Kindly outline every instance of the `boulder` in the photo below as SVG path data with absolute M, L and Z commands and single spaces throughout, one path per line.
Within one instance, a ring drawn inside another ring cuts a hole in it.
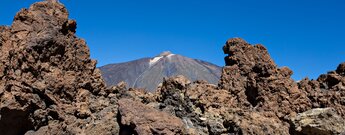
M 298 134 L 313 135 L 333 135 L 338 134 L 345 133 L 345 122 L 343 118 L 337 114 L 337 112 L 332 108 L 314 108 L 316 109 L 309 110 L 305 112 L 301 113 L 299 113 L 296 117 L 292 118 L 291 124 L 292 122 L 293 126 L 294 133 Z
M 135 101 L 128 99 L 122 99 L 118 101 L 119 107 L 119 118 L 121 122 L 120 126 L 121 128 L 121 133 L 119 134 L 124 134 L 124 132 L 127 134 L 137 134 L 141 135 L 156 134 L 165 134 L 169 135 L 182 134 L 186 134 L 185 126 L 184 125 L 182 121 L 178 118 L 167 113 L 161 112 L 153 108 L 147 106 L 137 101 Z

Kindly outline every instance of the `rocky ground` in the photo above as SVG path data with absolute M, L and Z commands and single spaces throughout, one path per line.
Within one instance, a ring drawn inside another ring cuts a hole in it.
M 226 65 L 223 69 L 221 78 L 218 85 L 209 84 L 203 81 L 191 82 L 182 76 L 164 79 L 161 87 L 154 93 L 147 93 L 143 90 L 127 89 L 123 83 L 111 88 L 106 88 L 95 61 L 90 59 L 89 50 L 84 40 L 77 38 L 75 34 L 76 28 L 76 21 L 68 19 L 68 13 L 65 7 L 55 0 L 49 0 L 33 4 L 29 9 L 23 9 L 18 12 L 11 27 L 0 26 L 0 134 L 5 135 L 25 134 L 29 135 L 62 134 L 108 135 L 115 134 L 125 135 L 130 134 L 187 134 L 196 135 L 211 134 L 215 135 L 226 134 L 294 134 L 299 135 L 308 134 L 312 135 L 323 134 L 341 134 L 345 132 L 345 63 L 340 64 L 336 70 L 320 76 L 317 80 L 304 79 L 298 83 L 291 79 L 292 71 L 286 67 L 279 68 L 270 57 L 265 47 L 261 45 L 252 45 L 239 38 L 234 38 L 227 41 L 223 48 L 224 53 L 229 55 L 225 58 Z

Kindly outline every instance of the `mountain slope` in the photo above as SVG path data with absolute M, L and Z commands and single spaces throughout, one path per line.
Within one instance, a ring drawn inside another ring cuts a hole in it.
M 164 77 L 170 77 L 180 75 L 182 75 L 189 79 L 193 81 L 198 80 L 204 80 L 210 83 L 217 84 L 220 77 L 221 71 L 221 67 L 218 66 L 205 61 L 188 58 L 180 55 L 173 54 L 169 52 L 164 52 L 159 55 L 155 57 L 151 58 L 144 58 L 128 62 L 115 64 L 111 64 L 100 67 L 101 72 L 102 70 L 102 75 L 108 86 L 116 85 L 118 82 L 125 81 L 129 87 L 138 88 L 144 88 L 150 91 L 154 91 L 157 87 L 162 81 Z

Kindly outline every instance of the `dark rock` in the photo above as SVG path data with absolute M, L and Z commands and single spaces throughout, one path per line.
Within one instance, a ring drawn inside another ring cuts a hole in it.
M 337 73 L 341 75 L 345 75 L 345 63 L 341 63 L 341 65 L 340 63 L 336 70 Z

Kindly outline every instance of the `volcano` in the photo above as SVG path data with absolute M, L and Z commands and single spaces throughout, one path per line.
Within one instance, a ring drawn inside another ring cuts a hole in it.
M 122 81 L 126 82 L 128 87 L 137 88 L 143 88 L 148 91 L 153 92 L 162 82 L 164 77 L 171 77 L 175 76 L 182 75 L 192 81 L 200 80 L 204 80 L 208 82 L 208 83 L 217 84 L 220 77 L 222 68 L 214 64 L 200 60 L 196 59 L 189 58 L 181 55 L 171 53 L 170 51 L 165 51 L 154 57 L 150 58 L 143 58 L 127 62 L 115 64 L 111 64 L 100 67 L 101 72 L 104 79 L 108 87 L 109 86 L 116 85 Z

